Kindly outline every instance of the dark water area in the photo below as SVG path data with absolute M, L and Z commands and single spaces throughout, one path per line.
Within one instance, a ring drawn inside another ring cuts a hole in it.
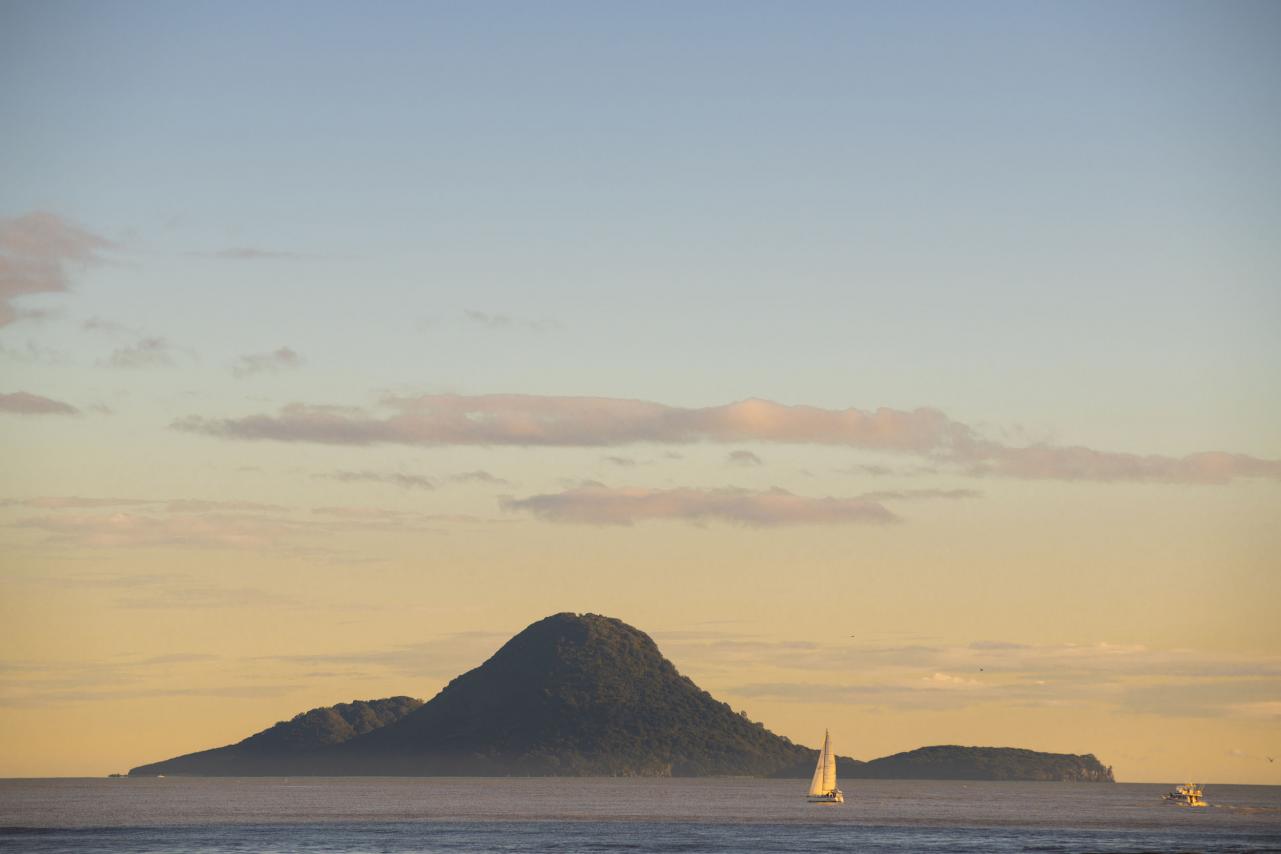
M 903 781 L 848 781 L 844 806 L 807 804 L 802 782 L 750 779 L 511 779 L 443 778 L 221 779 L 129 779 L 0 780 L 0 849 L 28 852 L 596 852 L 1281 852 L 1281 786 L 1207 786 L 1207 809 L 1180 808 L 1161 802 L 1162 785 Z

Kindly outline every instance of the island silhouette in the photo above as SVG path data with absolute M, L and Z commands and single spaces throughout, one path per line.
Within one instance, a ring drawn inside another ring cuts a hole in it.
M 457 677 L 428 702 L 402 696 L 315 708 L 233 744 L 135 767 L 129 776 L 515 776 L 715 776 L 734 775 L 809 778 L 819 752 L 780 736 L 723 703 L 679 673 L 647 634 L 617 619 L 591 614 L 560 613 L 544 618 L 517 634 L 480 666 Z M 839 756 L 838 773 L 842 779 L 867 778 L 1088 781 L 1113 782 L 1112 771 L 1092 755 L 1056 754 L 1021 749 L 948 745 L 928 747 L 865 762 Z

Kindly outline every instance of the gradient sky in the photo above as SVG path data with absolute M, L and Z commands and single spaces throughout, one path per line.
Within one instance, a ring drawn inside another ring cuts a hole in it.
M 1280 783 L 1281 627 L 1281 286 L 1281 7 L 1274 3 L 303 3 L 15 2 L 0 2 L 0 753 L 0 776 L 99 774 L 234 740 L 315 705 L 403 693 L 428 697 L 530 622 L 560 610 L 603 612 L 649 631 L 684 674 L 776 731 L 810 745 L 830 726 L 840 752 L 865 759 L 932 743 L 997 744 L 1096 754 L 1124 780 Z

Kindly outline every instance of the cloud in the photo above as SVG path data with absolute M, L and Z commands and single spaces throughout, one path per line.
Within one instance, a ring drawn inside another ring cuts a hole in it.
M 448 478 L 451 482 L 462 483 L 481 483 L 493 485 L 508 485 L 509 481 L 494 475 L 489 472 L 482 470 L 473 470 L 452 475 Z
M 255 511 L 268 512 L 281 511 L 286 509 L 280 505 L 240 500 L 174 499 L 163 501 L 164 509 L 171 513 L 205 513 L 215 511 Z
M 40 530 L 49 533 L 51 542 L 80 547 L 138 547 L 263 548 L 276 545 L 306 525 L 284 518 L 234 514 L 177 513 L 172 515 L 121 511 L 108 514 L 61 514 L 25 518 L 12 523 L 12 527 Z
M 897 521 L 897 517 L 881 504 L 858 498 L 814 498 L 799 496 L 778 488 L 760 492 L 731 488 L 707 490 L 686 488 L 662 490 L 632 488 L 614 488 L 594 484 L 576 487 L 560 493 L 536 495 L 523 499 L 503 498 L 500 503 L 509 512 L 528 512 L 547 521 L 608 525 L 631 525 L 641 520 L 674 519 L 699 523 L 716 520 L 754 527 L 817 524 L 884 523 Z
M 471 309 L 467 309 L 462 312 L 462 316 L 465 320 L 474 325 L 496 330 L 514 328 L 521 328 L 537 332 L 543 332 L 557 328 L 558 324 L 554 321 L 548 320 L 533 320 L 514 318 L 509 315 L 498 313 L 492 313 Z
M 283 506 L 240 500 L 150 499 L 110 497 L 54 496 L 45 496 L 22 499 L 0 499 L 0 506 L 21 506 L 45 509 L 86 509 L 110 507 L 152 506 L 173 513 L 203 513 L 222 510 L 253 511 L 281 511 Z
M 344 482 L 371 482 L 391 484 L 406 489 L 415 489 L 434 490 L 436 485 L 432 478 L 424 475 L 411 474 L 400 472 L 381 472 L 364 470 L 362 471 L 339 471 L 319 476 Z
M 982 493 L 976 490 L 961 488 L 954 489 L 921 489 L 899 490 L 886 490 L 867 492 L 860 495 L 864 500 L 879 501 L 910 500 L 943 499 L 963 499 L 981 497 Z
M 620 467 L 627 468 L 636 467 L 637 461 L 633 458 L 614 455 L 602 457 L 603 462 Z
M 0 342 L 0 356 L 17 361 L 32 364 L 64 365 L 68 363 L 67 352 L 46 346 L 32 339 L 27 339 L 24 346 L 15 349 Z
M 113 321 L 104 319 L 97 316 L 93 316 L 83 322 L 82 327 L 83 331 L 98 332 L 108 334 L 128 334 L 141 337 L 143 333 L 138 329 Z
M 12 302 L 15 298 L 31 294 L 68 291 L 71 269 L 91 267 L 103 263 L 100 252 L 114 245 L 110 241 L 71 224 L 53 214 L 45 212 L 32 212 L 19 217 L 0 219 L 0 327 L 13 322 L 19 315 Z
M 976 475 L 993 474 L 1020 478 L 1095 481 L 1136 481 L 1202 483 L 1225 483 L 1239 477 L 1260 477 L 1281 479 L 1281 460 L 1269 460 L 1222 452 L 1205 452 L 1176 457 L 1099 451 L 1081 446 L 1062 447 L 1042 444 L 1019 448 L 992 446 L 987 459 L 978 462 L 969 471 Z
M 208 584 L 190 584 L 149 590 L 134 595 L 119 597 L 115 603 L 117 607 L 128 609 L 147 610 L 238 608 L 267 605 L 277 606 L 298 605 L 298 601 L 290 597 L 254 588 L 243 587 L 229 588 Z
M 417 515 L 404 511 L 384 508 L 353 506 L 331 506 L 327 507 L 317 507 L 312 510 L 313 514 L 329 516 L 344 519 L 389 521 L 405 519 Z
M 361 506 L 326 506 L 313 508 L 312 515 L 327 517 L 335 521 L 322 523 L 327 529 L 337 527 L 351 531 L 404 532 L 431 533 L 440 531 L 441 524 L 492 524 L 509 523 L 510 519 L 487 518 L 466 514 L 421 513 L 389 508 Z
M 31 321 L 39 323 L 61 317 L 65 314 L 64 310 L 53 308 L 17 307 L 14 310 L 14 321 Z
M 13 414 L 30 415 L 77 415 L 81 412 L 75 407 L 64 402 L 26 392 L 19 391 L 11 393 L 0 393 L 0 412 Z
M 976 641 L 969 645 L 970 649 L 983 651 L 1006 650 L 1023 650 L 1031 648 L 1026 644 L 1003 641 Z
M 115 368 L 123 368 L 127 369 L 166 366 L 173 365 L 172 353 L 174 349 L 166 339 L 159 337 L 144 337 L 131 345 L 115 349 L 105 361 L 106 365 Z
M 254 247 L 232 247 L 210 252 L 188 253 L 196 256 L 232 260 L 293 259 L 302 257 L 296 253 L 285 251 L 271 250 Z
M 1184 717 L 1269 716 L 1281 701 L 1281 657 L 1233 654 L 1106 643 L 1030 644 L 988 640 L 962 645 L 885 644 L 835 637 L 824 642 L 769 639 L 747 633 L 709 631 L 656 633 L 663 650 L 687 673 L 696 673 L 729 696 L 809 703 L 838 703 L 884 709 L 948 709 L 988 704 L 1063 708 L 1085 705 L 1141 713 Z M 779 675 L 770 682 L 759 678 L 762 673 Z
M 1281 698 L 1281 688 L 1274 687 L 1271 693 L 1272 699 L 1256 702 L 1230 703 L 1226 708 L 1227 713 L 1235 716 L 1270 719 L 1281 722 Z
M 69 660 L 0 660 L 0 706 L 34 707 L 77 702 L 191 694 L 227 696 L 253 696 L 255 686 L 172 690 L 156 682 L 171 682 L 175 670 L 188 675 L 183 681 L 190 684 L 200 681 L 189 676 L 193 670 L 201 670 L 211 662 L 221 662 L 220 657 L 208 654 L 179 652 L 139 658 L 131 655 Z
M 914 476 L 939 474 L 938 468 L 934 466 L 891 466 L 880 464 L 856 464 L 836 470 L 838 474 L 853 474 L 863 476 L 883 477 L 888 476 Z
M 1126 687 L 1119 703 L 1127 712 L 1172 717 L 1244 717 L 1281 718 L 1281 679 L 1216 679 L 1186 680 L 1157 684 L 1140 684 Z
M 288 347 L 282 347 L 269 353 L 249 354 L 241 356 L 233 368 L 233 374 L 237 377 L 241 378 L 264 372 L 272 372 L 300 367 L 303 361 L 297 352 Z
M 298 689 L 300 685 L 289 683 L 278 683 L 269 685 L 253 684 L 203 688 L 138 688 L 132 689 L 110 688 L 98 690 L 73 689 L 55 690 L 24 690 L 24 686 L 7 686 L 11 690 L 0 694 L 0 706 L 11 707 L 40 707 L 91 702 L 182 697 L 268 698 L 286 695 Z
M 745 450 L 733 450 L 727 456 L 727 463 L 732 465 L 756 467 L 763 465 L 763 460 L 753 452 Z
M 77 496 L 48 496 L 22 499 L 6 499 L 0 502 L 0 506 L 23 506 L 47 509 L 73 509 L 143 505 L 156 503 L 146 499 L 122 498 L 107 497 L 99 498 L 92 498 Z
M 1024 683 L 983 683 L 938 673 L 925 676 L 909 677 L 871 683 L 783 682 L 749 683 L 726 688 L 727 695 L 744 698 L 812 704 L 841 704 L 850 706 L 899 710 L 953 710 L 986 703 L 1006 705 L 1062 705 L 1042 686 Z
M 259 659 L 291 665 L 328 666 L 359 665 L 363 672 L 371 668 L 381 668 L 389 672 L 411 677 L 446 679 L 475 666 L 493 654 L 508 637 L 502 633 L 494 632 L 469 631 L 446 635 L 430 640 L 379 649 L 268 656 Z
M 721 406 L 686 408 L 628 399 L 518 395 L 426 395 L 414 397 L 390 396 L 381 401 L 379 414 L 357 408 L 290 403 L 274 415 L 260 414 L 237 418 L 215 418 L 193 415 L 174 421 L 173 428 L 222 438 L 354 445 L 399 444 L 422 446 L 442 445 L 604 447 L 641 443 L 686 444 L 699 443 L 776 442 L 825 445 L 917 455 L 934 465 L 948 465 L 969 474 L 1070 480 L 1220 483 L 1243 477 L 1281 478 L 1281 461 L 1221 452 L 1196 453 L 1182 457 L 1111 452 L 1071 446 L 1038 445 L 1015 447 L 982 438 L 977 430 L 934 409 L 829 409 L 752 399 Z
M 334 444 L 493 445 L 601 447 L 643 442 L 665 443 L 726 442 L 750 440 L 830 444 L 925 453 L 975 441 L 968 428 L 933 410 L 829 410 L 754 400 L 707 408 L 679 408 L 645 401 L 607 398 L 516 395 L 427 395 L 415 397 L 386 397 L 381 403 L 391 414 L 379 417 L 353 407 L 318 406 L 294 402 L 282 408 L 278 415 L 257 415 L 239 419 L 214 419 L 192 416 L 175 423 L 176 428 L 230 438 L 320 442 Z
M 492 314 L 476 310 L 467 309 L 463 311 L 463 317 L 467 320 L 475 324 L 492 328 L 504 328 L 510 326 L 512 322 L 510 317 L 502 314 Z

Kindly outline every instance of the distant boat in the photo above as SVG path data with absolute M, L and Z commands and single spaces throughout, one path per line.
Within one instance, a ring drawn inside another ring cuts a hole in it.
M 825 739 L 808 792 L 808 802 L 831 804 L 844 803 L 843 794 L 836 784 L 836 757 L 831 748 L 830 731 L 825 731 Z
M 1209 805 L 1203 798 L 1203 792 L 1200 784 L 1188 783 L 1177 786 L 1174 790 L 1163 795 L 1164 800 L 1177 805 L 1191 807 L 1205 807 Z

